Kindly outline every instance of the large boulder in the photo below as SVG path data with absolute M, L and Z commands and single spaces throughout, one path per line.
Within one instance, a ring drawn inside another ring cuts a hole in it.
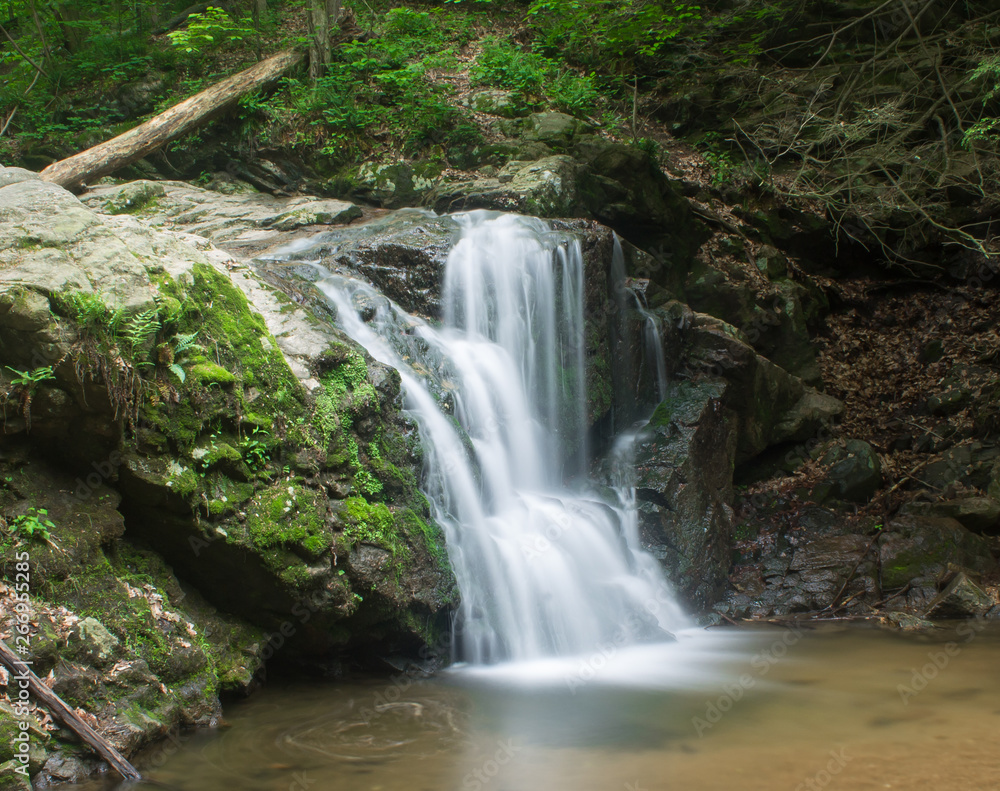
M 316 270 L 310 265 L 300 266 L 300 262 L 321 262 L 325 268 L 335 271 L 342 268 L 359 273 L 408 312 L 434 319 L 440 318 L 444 269 L 448 254 L 458 239 L 461 228 L 457 220 L 449 216 L 440 217 L 422 209 L 401 209 L 369 222 L 316 234 L 287 252 L 265 260 L 268 271 L 294 288 L 297 279 L 315 280 Z
M 513 156 L 496 175 L 443 179 L 427 195 L 424 202 L 442 213 L 475 208 L 515 211 L 545 217 L 585 217 L 601 222 L 657 256 L 658 267 L 669 280 L 671 271 L 686 272 L 699 244 L 707 238 L 707 230 L 695 216 L 677 184 L 671 181 L 648 152 L 594 135 L 580 121 L 560 113 L 541 113 L 511 124 L 510 133 L 522 135 Z
M 916 501 L 908 503 L 901 508 L 901 513 L 913 515 L 938 517 L 954 519 L 973 532 L 988 535 L 1000 535 L 1000 504 L 993 497 L 983 496 L 973 496 L 932 502 Z
M 644 540 L 653 548 L 689 605 L 702 610 L 719 599 L 726 585 L 735 543 L 732 503 L 733 472 L 737 465 L 747 465 L 768 447 L 807 440 L 844 411 L 841 402 L 817 392 L 755 352 L 732 327 L 715 318 L 669 304 L 660 309 L 665 327 L 683 327 L 677 333 L 673 366 L 686 368 L 694 378 L 672 382 L 637 444 L 637 489 Z M 785 607 L 807 609 L 807 603 L 831 594 L 837 553 L 830 558 L 797 553 L 798 565 L 784 595 Z M 791 601 L 798 581 L 797 591 L 805 591 L 809 597 Z
M 726 404 L 734 413 L 739 424 L 736 464 L 744 464 L 768 448 L 779 444 L 805 441 L 830 424 L 843 412 L 843 404 L 838 400 L 815 390 L 756 352 L 737 329 L 718 319 L 704 314 L 693 314 L 687 331 L 684 335 L 685 345 L 683 359 L 688 367 L 723 377 L 730 385 L 727 391 Z
M 887 591 L 897 590 L 909 584 L 919 585 L 926 581 L 934 582 L 949 569 L 961 569 L 975 577 L 995 571 L 997 565 L 985 540 L 971 532 L 954 519 L 916 516 L 902 516 L 886 524 L 878 543 L 880 558 L 882 587 Z
M 162 227 L 194 234 L 226 247 L 230 252 L 253 252 L 274 244 L 282 238 L 282 233 L 305 227 L 347 223 L 362 216 L 361 208 L 349 202 L 304 196 L 289 198 L 254 191 L 230 191 L 226 194 L 180 182 L 139 180 L 122 184 L 101 184 L 90 189 L 80 198 L 85 205 L 95 211 L 115 215 L 135 215 Z
M 704 609 L 720 597 L 727 583 L 733 541 L 732 474 L 737 445 L 737 417 L 723 404 L 727 389 L 726 381 L 716 378 L 707 378 L 697 382 L 674 382 L 636 442 L 635 453 L 636 477 L 635 483 L 643 542 L 662 563 L 682 598 L 692 607 Z
M 574 217 L 581 202 L 581 181 L 586 180 L 587 174 L 575 160 L 565 155 L 552 155 L 533 161 L 510 160 L 496 176 L 456 182 L 443 182 L 428 196 L 432 206 L 439 212 L 451 212 L 479 208 L 511 211 L 545 217 Z
M 0 189 L 0 388 L 7 392 L 0 450 L 21 447 L 80 478 L 71 496 L 87 499 L 98 485 L 111 485 L 119 496 L 129 538 L 143 541 L 166 557 L 181 577 L 195 582 L 210 601 L 262 628 L 278 629 L 308 606 L 309 622 L 287 639 L 293 653 L 312 654 L 376 644 L 415 647 L 446 625 L 455 590 L 441 550 L 442 538 L 416 485 L 421 463 L 415 427 L 402 415 L 399 375 L 368 357 L 360 347 L 259 280 L 245 267 L 198 236 L 151 230 L 131 215 L 99 215 L 57 185 L 26 179 Z M 389 551 L 395 562 L 357 574 L 349 556 L 367 545 Z M 50 563 L 85 563 L 86 559 L 67 552 Z
M 961 618 L 982 617 L 997 605 L 996 601 L 965 574 L 960 572 L 954 578 L 928 606 L 928 614 L 936 617 L 947 618 Z
M 811 341 L 810 328 L 827 309 L 826 298 L 809 278 L 799 275 L 805 282 L 793 281 L 784 276 L 762 283 L 752 279 L 739 267 L 727 262 L 725 255 L 708 261 L 700 254 L 685 281 L 677 290 L 695 310 L 712 315 L 738 328 L 750 344 L 764 356 L 791 373 L 814 385 L 822 380 L 814 346 Z M 766 271 L 774 272 L 773 255 L 765 245 L 762 261 Z
M 846 441 L 843 446 L 837 445 L 830 449 L 821 459 L 822 463 L 830 466 L 827 476 L 814 490 L 813 497 L 818 502 L 823 502 L 830 498 L 863 503 L 871 499 L 882 483 L 881 470 L 881 463 L 878 456 L 869 443 L 854 439 Z

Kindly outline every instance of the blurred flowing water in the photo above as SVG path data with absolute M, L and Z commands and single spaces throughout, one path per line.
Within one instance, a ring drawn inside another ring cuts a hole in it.
M 247 791 L 612 791 L 772 791 L 900 789 L 911 791 L 994 791 L 1000 771 L 996 737 L 1000 723 L 1000 625 L 911 635 L 865 627 L 826 626 L 815 629 L 720 630 L 681 632 L 676 643 L 628 649 L 647 653 L 642 662 L 673 664 L 674 671 L 654 688 L 616 672 L 613 652 L 603 660 L 597 655 L 558 667 L 536 667 L 533 673 L 452 672 L 430 680 L 405 676 L 268 687 L 250 699 L 227 707 L 228 728 L 180 736 L 138 758 L 138 766 L 156 787 L 189 791 L 229 788 Z M 111 784 L 90 783 L 87 791 Z
M 621 472 L 615 497 L 600 497 L 587 480 L 583 302 L 584 264 L 578 240 L 552 232 L 546 222 L 516 215 L 474 212 L 456 216 L 463 232 L 447 258 L 442 293 L 443 320 L 440 327 L 409 315 L 361 279 L 330 273 L 317 284 L 337 309 L 338 324 L 374 357 L 401 372 L 408 410 L 418 425 L 425 454 L 424 490 L 443 529 L 462 598 L 456 626 L 456 659 L 477 665 L 581 656 L 610 645 L 620 647 L 672 639 L 673 633 L 690 626 L 655 559 L 640 547 L 628 470 Z M 616 245 L 614 265 L 624 272 L 620 247 Z

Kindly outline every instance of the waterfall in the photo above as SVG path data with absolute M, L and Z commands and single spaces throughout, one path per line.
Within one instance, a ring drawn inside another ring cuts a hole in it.
M 337 308 L 340 326 L 376 359 L 400 371 L 408 411 L 417 424 L 425 451 L 424 491 L 443 530 L 462 598 L 456 624 L 456 658 L 475 664 L 581 655 L 607 644 L 624 645 L 669 639 L 672 632 L 688 626 L 655 559 L 641 549 L 630 472 L 632 438 L 622 437 L 617 444 L 616 498 L 602 498 L 586 482 L 583 261 L 579 242 L 553 233 L 541 220 L 476 211 L 457 216 L 462 234 L 448 256 L 442 294 L 443 322 L 439 327 L 408 314 L 361 279 L 329 274 L 317 284 Z

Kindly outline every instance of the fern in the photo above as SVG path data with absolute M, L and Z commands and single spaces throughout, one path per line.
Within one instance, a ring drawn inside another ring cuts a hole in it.
M 203 348 L 198 344 L 194 343 L 194 339 L 198 336 L 198 332 L 188 334 L 178 334 L 173 337 L 174 345 L 174 351 L 175 357 L 179 357 L 191 350 Z
M 177 334 L 172 337 L 169 342 L 172 346 L 170 359 L 169 370 L 177 376 L 181 383 L 184 383 L 186 379 L 186 373 L 180 362 L 183 356 L 192 351 L 203 351 L 203 347 L 195 342 L 198 332 L 186 334 Z
M 125 324 L 121 338 L 130 357 L 134 357 L 136 352 L 143 347 L 151 335 L 158 331 L 160 326 L 156 311 L 151 309 L 135 316 Z

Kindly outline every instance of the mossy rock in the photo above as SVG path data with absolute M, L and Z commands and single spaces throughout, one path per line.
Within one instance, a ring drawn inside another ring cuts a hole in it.
M 997 566 L 987 542 L 969 531 L 954 519 L 916 516 L 903 516 L 886 524 L 878 540 L 881 569 L 882 590 L 889 591 L 900 589 L 912 581 L 926 578 L 935 579 L 946 570 L 953 567 L 964 569 L 974 577 L 995 571 Z
M 210 362 L 201 362 L 189 369 L 188 375 L 203 385 L 219 384 L 220 385 L 229 385 L 234 383 L 238 380 L 235 375 L 221 366 L 215 364 Z

